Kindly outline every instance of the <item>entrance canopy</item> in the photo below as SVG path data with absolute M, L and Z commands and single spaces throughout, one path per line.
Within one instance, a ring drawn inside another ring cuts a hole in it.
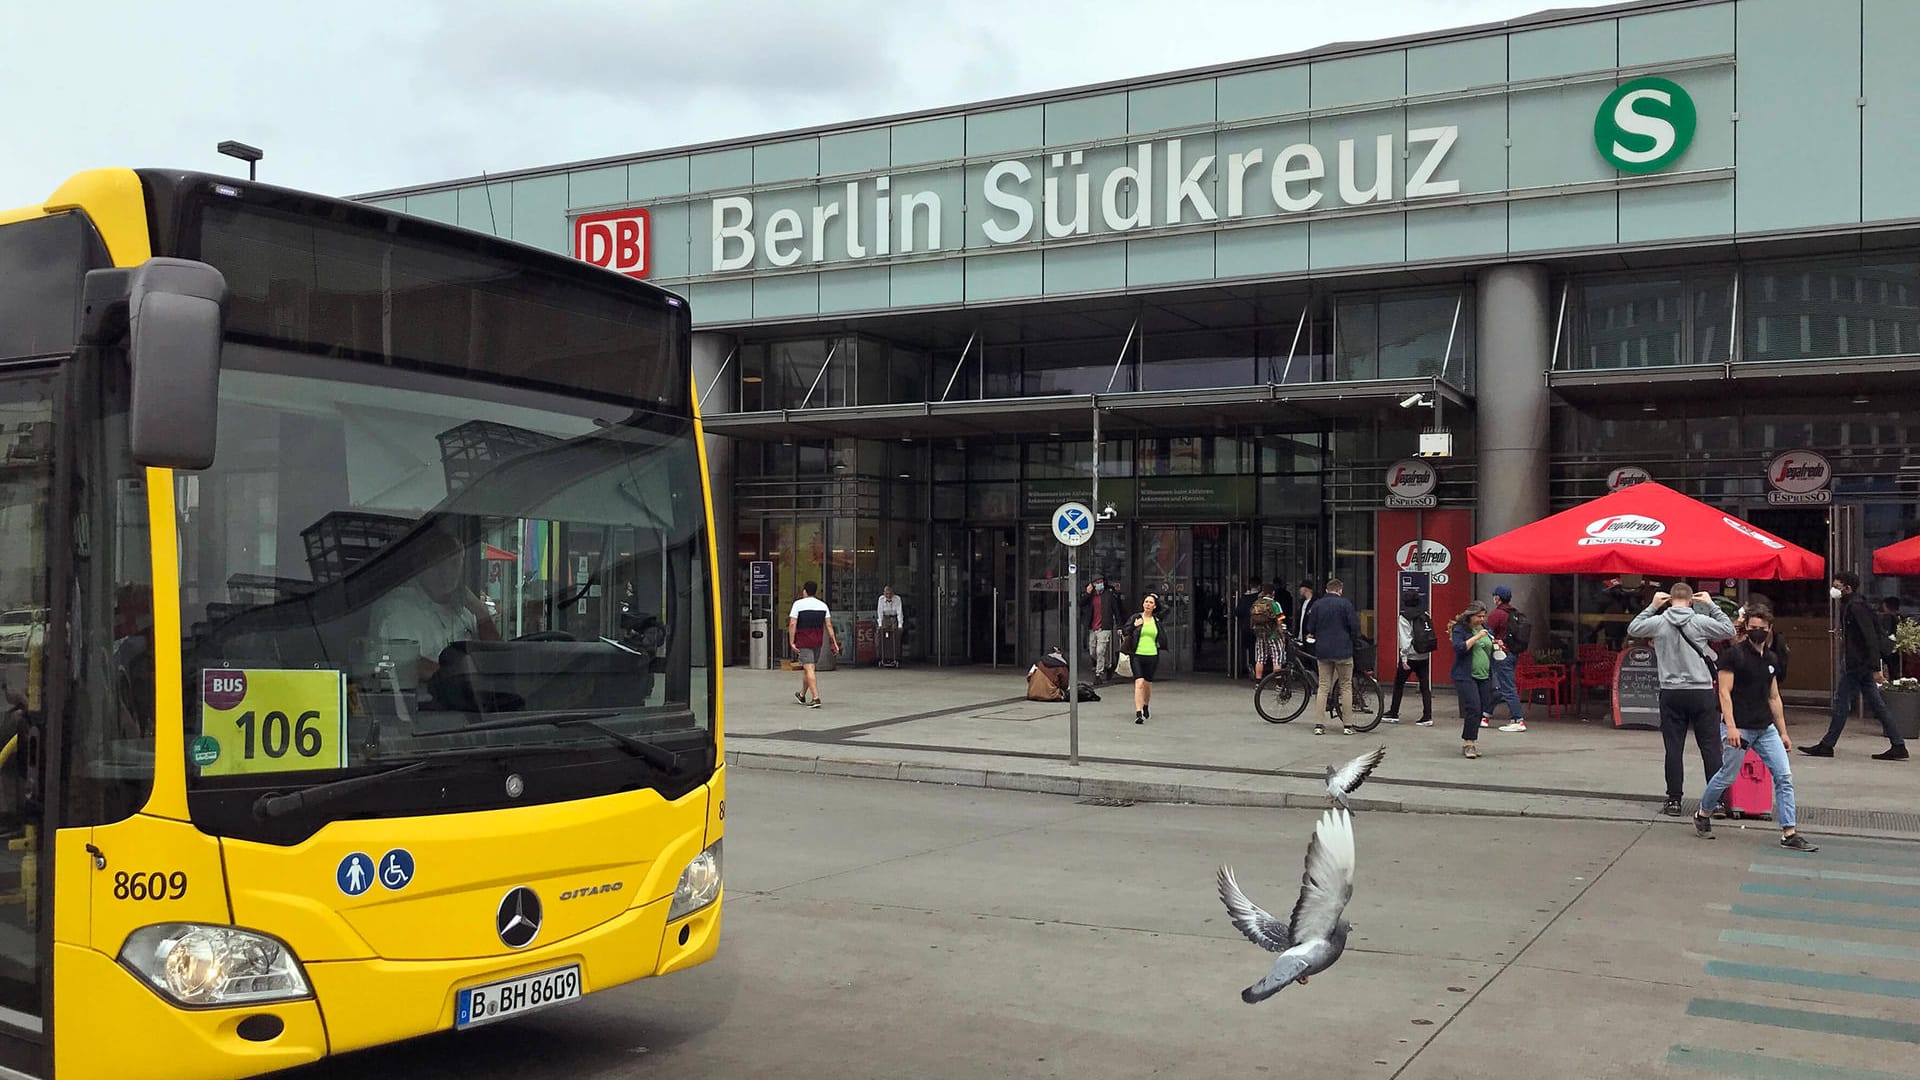
M 1879 549 L 1874 552 L 1872 563 L 1874 573 L 1892 575 L 1920 575 L 1920 536 L 1916 536 Z
M 1823 558 L 1724 512 L 1656 482 L 1642 482 L 1468 548 L 1468 568 L 1475 573 L 1566 574 L 1634 574 L 1696 578 L 1817 579 L 1825 575 Z

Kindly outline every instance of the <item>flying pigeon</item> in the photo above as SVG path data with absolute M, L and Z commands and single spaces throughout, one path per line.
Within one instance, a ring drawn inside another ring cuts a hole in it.
M 1387 749 L 1383 746 L 1374 751 L 1351 760 L 1337 770 L 1332 766 L 1328 766 L 1326 772 L 1328 794 L 1333 804 L 1344 809 L 1351 809 L 1347 796 L 1361 786 L 1383 759 Z
M 1279 955 L 1270 973 L 1241 992 L 1243 1001 L 1253 1005 L 1272 996 L 1294 981 L 1306 986 L 1309 977 L 1327 969 L 1343 954 L 1352 925 L 1344 919 L 1344 910 L 1352 895 L 1355 854 L 1351 812 L 1343 808 L 1328 809 L 1319 819 L 1307 853 L 1301 892 L 1289 923 L 1284 924 L 1250 901 L 1240 890 L 1229 867 L 1222 867 L 1218 877 L 1219 892 L 1234 925 L 1255 944 Z

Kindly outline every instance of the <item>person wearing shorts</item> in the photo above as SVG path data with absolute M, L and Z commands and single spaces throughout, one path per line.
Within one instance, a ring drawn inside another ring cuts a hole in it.
M 1249 624 L 1252 637 L 1253 671 L 1256 682 L 1270 673 L 1279 671 L 1282 662 L 1284 638 L 1284 615 L 1280 613 L 1273 586 L 1263 586 L 1253 603 L 1249 615 Z
M 800 705 L 815 708 L 821 707 L 817 684 L 816 666 L 822 647 L 830 645 L 836 655 L 841 651 L 831 620 L 828 606 L 817 597 L 818 584 L 808 580 L 802 587 L 802 594 L 792 605 L 789 616 L 788 636 L 803 674 L 801 689 L 794 696 Z
M 1131 662 L 1135 678 L 1134 693 L 1136 708 L 1136 724 L 1144 724 L 1150 716 L 1151 691 L 1158 660 L 1158 640 L 1160 629 L 1156 616 L 1157 597 L 1149 592 L 1143 599 L 1141 613 L 1132 620 L 1134 643 Z

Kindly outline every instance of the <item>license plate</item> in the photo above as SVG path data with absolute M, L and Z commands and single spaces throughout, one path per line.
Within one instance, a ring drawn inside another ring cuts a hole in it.
M 582 994 L 579 965 L 570 965 L 515 978 L 498 981 L 460 990 L 456 999 L 456 1030 L 516 1016 L 555 1004 L 579 998 Z

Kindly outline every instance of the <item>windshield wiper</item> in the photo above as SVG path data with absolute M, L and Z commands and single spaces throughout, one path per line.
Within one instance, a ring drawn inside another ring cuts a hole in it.
M 548 726 L 556 728 L 577 725 L 590 727 L 618 744 L 623 750 L 672 775 L 680 775 L 683 769 L 679 754 L 597 722 L 622 714 L 615 711 L 594 712 L 556 711 L 549 713 L 529 713 L 507 716 L 458 728 L 454 733 Z
M 433 761 L 420 761 L 398 767 L 335 781 L 325 782 L 284 794 L 269 793 L 261 795 L 252 806 L 256 817 L 267 820 L 324 804 L 363 788 L 373 786 L 425 768 Z

